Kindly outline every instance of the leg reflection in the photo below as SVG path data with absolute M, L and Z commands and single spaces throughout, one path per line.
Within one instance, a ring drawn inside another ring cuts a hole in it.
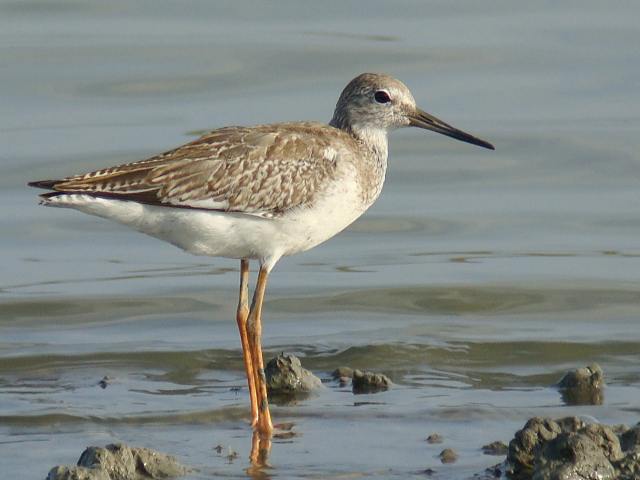
M 250 457 L 251 466 L 247 469 L 247 473 L 253 478 L 258 479 L 266 479 L 270 477 L 264 469 L 271 467 L 268 462 L 272 444 L 271 435 L 262 433 L 254 429 L 252 437 L 252 443 Z

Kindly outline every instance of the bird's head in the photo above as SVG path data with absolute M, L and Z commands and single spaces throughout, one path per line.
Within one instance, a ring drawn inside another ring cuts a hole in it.
M 490 143 L 457 129 L 420 109 L 408 87 L 400 81 L 388 75 L 373 73 L 364 73 L 353 79 L 342 92 L 337 103 L 331 125 L 359 134 L 365 134 L 369 131 L 388 131 L 398 128 L 413 126 L 437 132 L 465 142 L 481 146 L 490 149 L 495 149 Z

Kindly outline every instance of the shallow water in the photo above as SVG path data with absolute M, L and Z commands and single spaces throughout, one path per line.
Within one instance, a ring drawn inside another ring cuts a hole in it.
M 283 350 L 302 356 L 303 364 L 325 379 L 340 364 L 386 372 L 396 384 L 389 392 L 357 396 L 331 382 L 314 397 L 272 408 L 278 422 L 294 422 L 294 438 L 274 440 L 269 470 L 249 473 L 259 478 L 424 478 L 424 469 L 435 469 L 434 478 L 465 479 L 502 459 L 481 454 L 480 446 L 498 439 L 506 441 L 533 415 L 584 415 L 608 423 L 637 423 L 640 412 L 640 247 L 639 192 L 640 52 L 636 47 L 639 5 L 590 2 L 515 4 L 511 2 L 402 3 L 289 4 L 276 10 L 259 3 L 149 2 L 0 2 L 0 101 L 4 114 L 0 116 L 0 250 L 0 463 L 7 478 L 43 478 L 53 464 L 74 463 L 85 445 L 120 441 L 170 452 L 195 469 L 188 478 L 244 477 L 251 443 L 247 396 L 234 317 L 238 275 L 236 262 L 194 257 L 113 224 L 75 212 L 41 208 L 25 182 L 143 158 L 191 139 L 196 132 L 228 124 L 248 124 L 290 119 L 329 119 L 339 90 L 362 70 L 387 71 L 405 80 L 424 109 L 497 145 L 494 153 L 416 130 L 392 135 L 389 175 L 382 197 L 360 221 L 325 245 L 280 263 L 272 276 L 266 303 L 264 341 L 269 356 Z M 604 368 L 607 383 L 602 406 L 567 406 L 552 385 L 568 370 L 596 361 Z M 436 455 L 447 446 L 459 451 L 458 462 L 442 466 Z M 445 436 L 442 445 L 429 445 L 423 440 L 433 431 Z M 105 390 L 97 385 L 105 375 L 112 379 Z M 229 447 L 240 454 L 230 462 L 226 457 Z

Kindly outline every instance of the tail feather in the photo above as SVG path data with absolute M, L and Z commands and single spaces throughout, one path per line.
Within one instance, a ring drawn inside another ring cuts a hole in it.
M 46 189 L 51 191 L 39 195 L 41 205 L 63 204 L 70 199 L 76 200 L 82 197 L 85 200 L 90 197 L 94 198 L 114 199 L 132 201 L 144 204 L 164 206 L 170 206 L 161 202 L 157 196 L 157 189 L 153 189 L 129 192 L 111 192 L 97 191 L 89 186 L 87 189 L 77 188 L 67 188 L 68 183 L 66 179 L 63 180 L 47 180 L 30 182 L 26 185 L 32 187 Z M 198 208 L 188 206 L 176 205 L 170 205 L 176 208 Z

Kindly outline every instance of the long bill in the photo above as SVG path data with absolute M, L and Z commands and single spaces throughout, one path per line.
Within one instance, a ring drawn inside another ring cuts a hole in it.
M 494 146 L 490 143 L 486 141 L 473 136 L 454 127 L 420 109 L 416 108 L 414 112 L 409 115 L 410 123 L 408 125 L 429 130 L 451 137 L 458 140 L 483 147 L 488 149 L 495 150 Z

